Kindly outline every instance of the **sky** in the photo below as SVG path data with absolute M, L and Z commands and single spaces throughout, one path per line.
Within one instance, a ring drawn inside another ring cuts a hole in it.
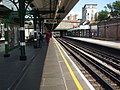
M 86 4 L 97 4 L 97 12 L 102 11 L 100 10 L 105 10 L 104 7 L 105 6 L 110 3 L 112 4 L 112 3 L 116 1 L 117 0 L 79 0 L 78 2 L 69 13 L 68 15 L 72 14 L 73 15 L 77 14 L 78 15 L 77 18 L 80 19 L 82 18 L 82 7 Z

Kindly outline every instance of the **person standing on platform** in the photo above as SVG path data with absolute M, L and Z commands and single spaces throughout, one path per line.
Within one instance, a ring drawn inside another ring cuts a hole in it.
M 40 48 L 41 46 L 41 38 L 42 36 L 40 32 L 38 32 L 38 42 Z
M 28 41 L 31 45 L 32 43 L 33 45 L 34 37 L 30 32 Z
M 46 32 L 46 37 L 47 45 L 49 45 L 50 36 L 50 32 Z

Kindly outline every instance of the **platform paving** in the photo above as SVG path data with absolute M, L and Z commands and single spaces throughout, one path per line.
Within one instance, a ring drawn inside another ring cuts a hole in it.
M 48 49 L 47 54 L 46 56 L 43 70 L 42 81 L 40 85 L 40 89 L 38 90 L 78 90 L 78 89 L 68 69 L 58 49 L 56 46 L 56 45 L 53 39 L 51 39 Z M 84 81 L 78 73 L 78 72 L 73 65 L 68 59 L 65 55 L 64 56 L 67 60 L 75 75 L 82 86 L 83 90 L 90 90 L 86 83 Z
M 0 52 L 0 90 L 78 90 L 78 89 L 74 82 L 73 78 L 72 78 L 68 69 L 60 53 L 57 48 L 55 43 L 53 39 L 51 39 L 48 47 L 45 41 L 43 41 L 41 47 L 39 48 L 34 49 L 34 47 L 29 45 L 29 46 L 26 47 L 26 51 L 27 61 L 20 61 L 19 58 L 20 52 L 19 48 L 15 49 L 14 50 L 10 52 L 10 57 L 6 58 L 3 57 L 4 52 Z M 69 64 L 78 80 L 82 86 L 84 90 L 90 90 L 89 88 L 80 76 L 77 71 L 73 65 L 68 59 L 65 55 L 66 60 L 67 59 Z
M 5 57 L 4 59 L 4 51 L 2 50 L 0 52 L 0 90 L 14 90 L 19 84 L 25 73 L 27 72 L 28 68 L 30 68 L 32 64 L 36 62 L 37 59 L 39 59 L 40 63 L 43 64 L 45 55 L 46 54 L 47 44 L 46 46 L 45 42 L 42 43 L 43 46 L 40 48 L 36 48 L 36 49 L 32 46 L 31 45 L 27 46 L 26 47 L 26 52 L 27 60 L 25 61 L 20 61 L 19 59 L 20 53 L 20 49 L 18 48 L 15 49 L 10 52 L 10 57 Z M 38 90 L 36 89 L 19 89 L 18 87 L 18 90 Z M 4 49 L 3 48 L 3 46 L 2 43 L 0 49 Z M 31 76 L 31 77 L 28 78 L 35 78 Z M 33 85 L 33 81 L 32 83 L 31 87 Z M 40 78 L 40 74 L 38 74 L 39 76 Z M 34 88 L 37 87 L 36 85 Z M 39 82 L 38 85 L 39 87 Z M 29 87 L 31 88 L 30 85 Z M 38 68 L 38 65 L 37 66 Z M 34 69 L 33 70 L 34 72 Z M 39 81 L 40 83 L 40 80 Z

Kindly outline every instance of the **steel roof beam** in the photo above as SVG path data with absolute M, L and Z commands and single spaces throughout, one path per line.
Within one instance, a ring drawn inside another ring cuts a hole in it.
M 55 13 L 56 10 L 50 10 L 52 11 L 48 10 L 43 10 L 39 11 L 41 10 L 37 11 L 40 13 L 38 14 L 44 14 Z M 64 10 L 58 10 L 58 13 L 64 13 L 66 11 Z

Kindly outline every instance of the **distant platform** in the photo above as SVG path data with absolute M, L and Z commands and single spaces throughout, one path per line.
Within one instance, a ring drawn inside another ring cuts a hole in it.
M 89 38 L 75 37 L 64 36 L 67 38 L 75 39 L 78 40 L 91 43 L 96 44 L 97 44 L 108 47 L 118 49 L 120 50 L 120 41 L 112 41 L 100 40 Z

